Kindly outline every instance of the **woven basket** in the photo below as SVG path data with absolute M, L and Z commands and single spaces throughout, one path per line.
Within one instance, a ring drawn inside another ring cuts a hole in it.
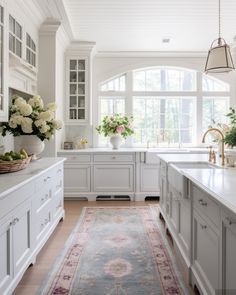
M 27 167 L 30 162 L 32 157 L 30 155 L 28 158 L 16 160 L 10 161 L 6 161 L 0 160 L 0 173 L 4 173 L 15 172 L 23 169 Z

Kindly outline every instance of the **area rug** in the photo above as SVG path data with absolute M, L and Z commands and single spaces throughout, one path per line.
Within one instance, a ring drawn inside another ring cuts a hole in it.
M 173 262 L 166 248 L 155 220 L 152 213 L 152 209 L 148 207 L 108 207 L 100 208 L 84 208 L 83 212 L 77 225 L 70 237 L 61 256 L 53 267 L 38 294 L 43 295 L 159 295 L 187 294 L 183 288 L 183 284 L 180 280 L 173 265 Z

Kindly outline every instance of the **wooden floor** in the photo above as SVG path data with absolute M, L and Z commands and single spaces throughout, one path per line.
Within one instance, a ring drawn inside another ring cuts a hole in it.
M 95 202 L 79 201 L 66 201 L 65 204 L 66 217 L 64 221 L 59 223 L 59 224 L 52 235 L 37 257 L 36 265 L 29 267 L 13 294 L 16 295 L 34 295 L 40 287 L 45 276 L 51 267 L 63 247 L 65 242 L 76 224 L 83 208 L 83 207 L 114 206 L 147 206 L 150 204 L 157 203 L 154 201 L 140 202 L 118 201 L 99 201 Z

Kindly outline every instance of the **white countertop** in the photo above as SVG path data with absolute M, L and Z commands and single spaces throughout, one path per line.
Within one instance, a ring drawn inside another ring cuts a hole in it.
M 38 176 L 54 166 L 64 161 L 66 159 L 62 158 L 55 158 L 57 157 L 49 158 L 45 157 L 29 163 L 29 165 L 24 169 L 17 172 L 10 173 L 0 174 L 0 201 L 6 195 L 10 193 L 20 187 L 29 182 L 37 176 Z
M 158 155 L 158 159 L 159 158 L 164 161 L 168 164 L 172 163 L 193 162 L 204 162 L 208 161 L 208 154 L 197 154 L 189 153 L 187 154 L 164 154 Z
M 236 194 L 235 190 L 236 186 L 235 187 L 236 179 L 236 169 L 234 168 L 224 169 L 181 169 L 184 175 L 188 178 L 194 183 L 208 193 L 215 199 L 227 208 L 231 210 L 232 212 L 236 214 Z
M 136 147 L 128 148 L 121 148 L 117 150 L 111 149 L 113 148 L 107 147 L 109 148 L 94 148 L 78 149 L 66 150 L 62 149 L 57 152 L 60 153 L 109 153 L 118 153 L 137 152 L 147 152 L 159 154 L 160 153 L 207 153 L 207 152 L 206 148 L 157 148 L 134 148 Z

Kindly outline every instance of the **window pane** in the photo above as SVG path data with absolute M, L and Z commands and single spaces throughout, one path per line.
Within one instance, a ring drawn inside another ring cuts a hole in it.
M 227 123 L 227 119 L 226 114 L 228 113 L 229 107 L 229 97 L 213 98 L 215 97 L 203 97 L 203 130 L 207 129 L 210 126 L 215 125 L 219 123 L 223 123 L 221 124 Z
M 100 90 L 103 91 L 125 91 L 126 87 L 126 77 L 127 76 L 123 75 L 122 76 L 115 78 L 111 80 L 107 81 L 101 85 Z
M 194 102 L 195 98 L 191 97 L 187 97 L 183 98 L 179 97 L 133 97 L 133 110 L 135 134 L 135 143 L 147 144 L 147 141 L 154 145 L 167 146 L 165 145 L 175 146 L 182 143 L 189 144 L 193 143 L 194 137 L 193 122 L 194 124 Z
M 171 68 L 152 68 L 154 69 L 139 70 L 133 72 L 134 81 L 133 82 L 133 90 L 136 91 L 191 91 L 196 90 L 196 72 L 188 70 L 182 70 Z
M 223 91 L 228 92 L 230 89 L 229 84 L 218 80 L 214 78 L 204 75 L 203 74 L 202 83 L 203 91 L 216 91 L 221 92 Z

